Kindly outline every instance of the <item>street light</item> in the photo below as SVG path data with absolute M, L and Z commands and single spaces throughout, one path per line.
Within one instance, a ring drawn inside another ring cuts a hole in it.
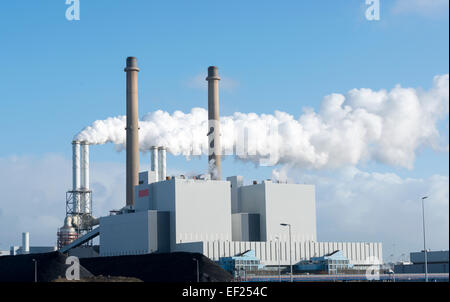
M 278 270 L 279 278 L 279 282 L 281 282 L 281 270 L 280 265 L 281 253 L 281 244 L 280 239 L 277 235 L 275 238 L 278 242 L 278 258 L 277 256 L 278 260 Z
M 425 282 L 428 282 L 428 275 L 427 262 L 427 258 L 426 241 L 425 224 L 425 219 L 424 204 L 424 200 L 428 198 L 428 196 L 424 196 L 426 197 L 422 197 L 422 204 L 423 222 L 423 237 L 424 249 L 425 267 Z
M 201 282 L 198 280 L 200 279 L 199 276 L 199 263 L 198 259 L 194 258 L 193 259 L 195 262 L 196 260 L 197 275 L 197 283 Z
M 37 261 L 36 259 L 32 259 L 32 260 L 34 263 L 34 282 L 37 283 Z
M 290 282 L 293 282 L 293 275 L 292 258 L 291 240 L 291 225 L 286 223 L 282 223 L 279 225 L 284 226 L 288 226 L 289 228 L 289 244 L 290 252 L 289 250 L 290 266 Z

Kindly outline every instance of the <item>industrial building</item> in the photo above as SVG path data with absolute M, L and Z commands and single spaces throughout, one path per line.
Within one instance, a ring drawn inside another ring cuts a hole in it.
M 449 273 L 449 250 L 445 251 L 427 251 L 427 272 L 431 274 Z M 394 272 L 397 274 L 421 274 L 425 273 L 425 251 L 419 252 L 410 252 L 410 259 L 411 263 L 407 264 L 398 264 L 394 266 Z
M 236 277 L 241 276 L 248 272 L 254 272 L 260 270 L 264 267 L 261 263 L 260 259 L 256 257 L 255 252 L 251 250 L 248 250 L 243 253 L 230 257 L 221 257 L 218 263 L 222 268 L 231 273 Z
M 22 245 L 20 246 L 11 246 L 9 251 L 0 251 L 0 256 L 18 255 L 43 253 L 52 252 L 57 250 L 57 246 L 30 246 L 30 236 L 29 232 L 23 232 L 22 235 Z
M 351 265 L 380 265 L 382 261 L 382 244 L 358 242 L 317 242 L 315 190 L 314 185 L 281 183 L 266 180 L 245 185 L 242 176 L 231 176 L 223 180 L 221 173 L 221 154 L 219 116 L 219 95 L 218 84 L 220 80 L 217 67 L 208 67 L 208 103 L 209 129 L 207 134 L 209 142 L 208 174 L 196 177 L 166 176 L 166 146 L 152 146 L 151 151 L 151 170 L 139 173 L 137 75 L 139 71 L 136 58 L 128 57 L 125 70 L 127 82 L 126 175 L 126 200 L 123 209 L 111 211 L 109 216 L 97 218 L 92 216 L 89 183 L 88 142 L 74 142 L 73 155 L 74 159 L 73 170 L 74 179 L 73 188 L 66 199 L 66 217 L 64 225 L 58 234 L 60 252 L 67 252 L 76 247 L 90 242 L 94 237 L 99 236 L 99 256 L 131 255 L 183 251 L 201 253 L 215 261 L 222 257 L 232 257 L 252 249 L 262 265 L 286 265 L 315 257 L 320 257 L 340 249 Z M 80 169 L 78 145 L 83 149 Z
M 348 259 L 342 251 L 338 250 L 320 257 L 312 257 L 308 260 L 302 261 L 298 263 L 294 266 L 295 271 L 300 272 L 305 272 L 318 273 L 323 272 L 329 274 L 336 274 L 347 271 L 353 268 Z

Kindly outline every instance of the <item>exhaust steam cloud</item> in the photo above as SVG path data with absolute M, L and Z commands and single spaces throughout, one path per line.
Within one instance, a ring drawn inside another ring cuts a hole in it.
M 390 165 L 412 168 L 418 148 L 425 146 L 448 152 L 448 141 L 437 128 L 438 121 L 447 118 L 449 113 L 449 74 L 434 77 L 432 88 L 427 91 L 417 88 L 404 88 L 398 85 L 390 90 L 353 89 L 344 94 L 332 94 L 324 97 L 319 110 L 307 109 L 297 118 L 288 113 L 276 111 L 272 114 L 238 113 L 220 118 L 222 154 L 229 155 L 233 154 L 239 159 L 252 161 L 267 165 L 285 164 L 312 169 L 336 168 L 348 165 L 355 165 L 362 161 L 374 161 Z M 202 108 L 193 108 L 188 114 L 177 110 L 172 114 L 160 110 L 148 113 L 139 121 L 139 146 L 141 151 L 149 151 L 152 146 L 165 146 L 170 154 L 187 156 L 208 155 L 208 111 Z M 114 143 L 119 151 L 125 148 L 126 130 L 126 116 L 118 116 L 96 121 L 76 135 L 74 139 L 86 141 L 92 144 Z

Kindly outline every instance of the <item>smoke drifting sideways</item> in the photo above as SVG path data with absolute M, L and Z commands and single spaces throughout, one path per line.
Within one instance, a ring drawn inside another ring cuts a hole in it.
M 238 159 L 266 165 L 285 164 L 290 166 L 311 169 L 337 168 L 350 165 L 356 165 L 360 162 L 373 161 L 393 166 L 398 166 L 412 169 L 418 149 L 428 146 L 436 150 L 448 152 L 448 137 L 438 131 L 438 122 L 449 117 L 449 74 L 434 76 L 432 87 L 428 90 L 409 88 L 404 88 L 398 85 L 390 90 L 352 89 L 344 95 L 335 93 L 324 97 L 317 112 L 307 107 L 297 119 L 292 115 L 284 112 L 276 111 L 272 114 L 238 113 L 220 118 L 222 154 L 233 155 Z M 144 152 L 149 151 L 152 146 L 165 146 L 171 154 L 189 157 L 208 154 L 208 111 L 202 108 L 193 108 L 188 114 L 177 110 L 172 114 L 160 110 L 145 114 L 140 121 L 139 142 L 140 150 Z M 125 148 L 125 116 L 118 116 L 96 121 L 76 135 L 75 139 L 87 141 L 91 144 L 114 143 L 118 152 Z

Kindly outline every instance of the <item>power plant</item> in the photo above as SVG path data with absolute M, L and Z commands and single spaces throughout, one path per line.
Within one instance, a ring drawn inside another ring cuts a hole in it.
M 181 251 L 201 253 L 215 261 L 252 250 L 264 266 L 277 265 L 278 260 L 284 265 L 326 255 L 340 249 L 353 266 L 381 265 L 382 261 L 382 244 L 378 242 L 317 242 L 315 190 L 315 185 L 282 183 L 266 180 L 245 185 L 242 176 L 229 176 L 222 180 L 219 114 L 219 69 L 214 66 L 209 67 L 206 79 L 208 83 L 208 128 L 205 133 L 208 137 L 208 174 L 194 177 L 178 176 L 167 176 L 166 161 L 167 146 L 151 146 L 150 151 L 150 171 L 139 171 L 138 83 L 137 74 L 139 70 L 136 57 L 129 57 L 126 61 L 126 161 L 126 196 L 123 208 L 110 212 L 110 216 L 94 217 L 92 211 L 92 192 L 89 185 L 89 143 L 85 141 L 73 141 L 73 185 L 66 198 L 66 215 L 64 225 L 58 232 L 58 247 L 61 252 L 68 252 L 81 245 L 89 245 L 93 238 L 99 236 L 99 256 L 134 255 L 156 253 L 168 253 Z

